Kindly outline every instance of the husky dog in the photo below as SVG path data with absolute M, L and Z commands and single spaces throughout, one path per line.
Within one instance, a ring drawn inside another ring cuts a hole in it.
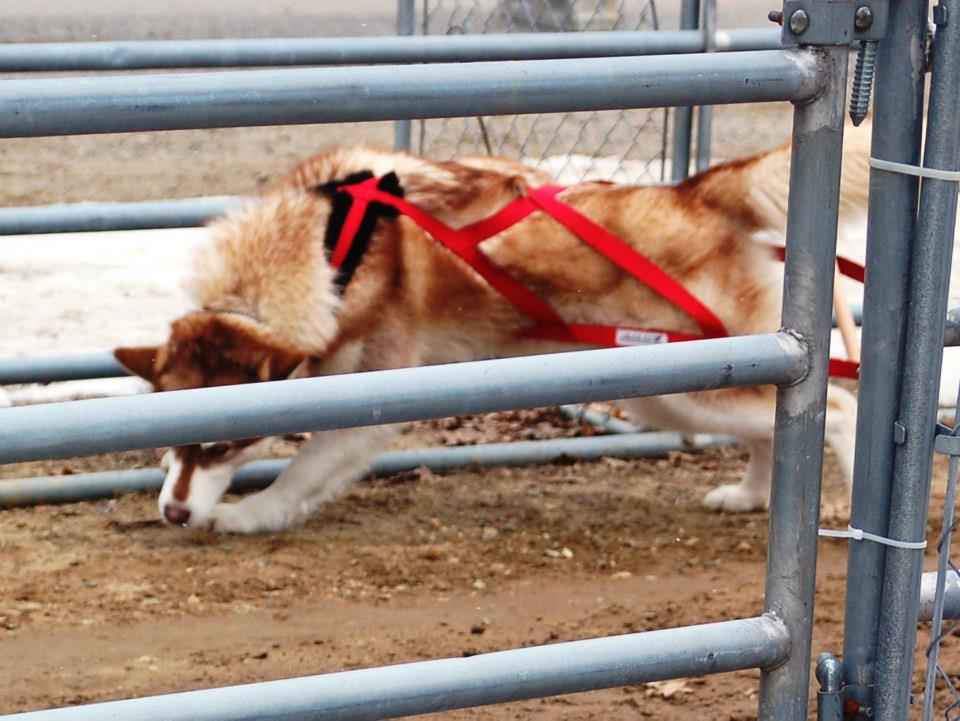
M 520 163 L 490 157 L 441 163 L 371 147 L 335 148 L 305 161 L 263 195 L 212 224 L 210 240 L 196 256 L 186 285 L 197 309 L 173 321 L 168 341 L 157 347 L 117 348 L 116 358 L 159 391 L 276 380 L 576 349 L 584 347 L 522 334 L 531 321 L 471 267 L 405 215 L 371 202 L 351 250 L 336 269 L 331 263 L 331 250 L 344 225 L 350 199 L 339 188 L 365 178 L 452 228 L 462 228 L 487 218 L 550 179 Z M 674 187 L 587 182 L 561 190 L 557 199 L 606 229 L 665 271 L 712 311 L 731 335 L 773 332 L 780 326 L 783 265 L 769 247 L 784 237 L 790 156 L 789 144 L 766 153 L 719 165 Z M 237 467 L 266 453 L 271 439 L 249 439 L 173 448 L 166 457 L 168 472 L 159 499 L 161 514 L 171 523 L 226 532 L 274 531 L 296 524 L 366 471 L 374 455 L 390 442 L 393 426 L 316 432 L 273 485 L 236 503 L 220 502 Z M 482 255 L 530 289 L 568 323 L 639 327 L 694 334 L 699 330 L 691 317 L 616 266 L 545 213 L 534 212 L 480 244 Z M 771 473 L 775 386 L 756 386 L 621 401 L 642 423 L 663 429 L 731 434 L 740 438 L 751 457 L 740 484 L 717 487 L 703 499 L 708 508 L 726 511 L 749 511 L 766 507 Z M 830 385 L 825 435 L 850 481 L 856 418 L 856 399 L 844 389 Z M 841 217 L 862 214 L 866 204 L 869 131 L 848 134 L 842 183 Z

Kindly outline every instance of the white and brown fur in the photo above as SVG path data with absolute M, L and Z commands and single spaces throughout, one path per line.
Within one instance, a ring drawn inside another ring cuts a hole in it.
M 118 359 L 161 391 L 576 349 L 567 344 L 523 339 L 516 334 L 530 322 L 470 269 L 406 217 L 381 217 L 356 271 L 344 288 L 327 261 L 324 238 L 332 202 L 321 186 L 367 170 L 377 177 L 395 172 L 407 200 L 456 228 L 484 218 L 546 178 L 523 165 L 497 158 L 437 163 L 398 153 L 362 147 L 335 149 L 308 160 L 256 200 L 213 224 L 211 241 L 197 257 L 187 286 L 199 310 L 174 321 L 169 340 L 159 347 L 116 349 Z M 769 333 L 779 327 L 782 269 L 767 244 L 783 237 L 790 148 L 785 146 L 764 154 L 718 166 L 675 187 L 638 187 L 589 182 L 565 190 L 560 198 L 628 242 L 676 278 L 719 316 L 731 334 Z M 296 524 L 366 471 L 374 454 L 390 442 L 392 426 L 317 432 L 273 485 L 236 503 L 219 502 L 236 467 L 265 453 L 270 440 L 208 444 L 172 450 L 160 502 L 161 512 L 170 522 L 231 532 L 275 531 Z M 692 319 L 602 258 L 552 219 L 535 214 L 482 244 L 483 252 L 546 299 L 567 321 L 697 331 Z M 751 456 L 741 483 L 716 488 L 703 501 L 710 509 L 749 511 L 766 506 L 771 470 L 775 387 L 761 386 L 622 401 L 643 424 L 682 431 L 727 433 L 740 437 Z M 856 414 L 853 395 L 831 385 L 825 434 L 850 479 Z M 866 200 L 868 135 L 862 131 L 848 139 L 840 212 L 862 212 Z

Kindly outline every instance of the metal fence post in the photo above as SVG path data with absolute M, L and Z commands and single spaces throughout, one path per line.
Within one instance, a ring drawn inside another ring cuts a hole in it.
M 914 247 L 912 252 L 904 372 L 900 403 L 898 444 L 895 455 L 888 536 L 897 540 L 918 541 L 925 538 L 935 431 L 933 423 L 937 408 L 943 337 L 957 205 L 957 183 L 953 180 L 926 177 L 922 181 Z M 890 547 L 886 555 L 876 675 L 875 718 L 879 721 L 897 721 L 908 717 L 923 551 Z M 934 17 L 938 25 L 933 55 L 930 105 L 926 132 L 924 167 L 956 172 L 960 163 L 960 117 L 956 112 L 955 88 L 960 84 L 960 0 L 941 0 Z
M 397 8 L 396 27 L 397 35 L 404 36 L 412 36 L 415 32 L 415 0 L 397 0 Z M 410 151 L 412 139 L 412 120 L 395 120 L 394 125 L 394 149 Z
M 958 471 L 960 471 L 960 454 L 956 444 L 960 430 L 956 425 L 952 436 L 939 436 L 934 446 L 938 452 L 949 454 L 949 466 L 941 530 L 937 545 L 938 561 L 935 579 L 931 620 L 931 637 L 927 647 L 927 666 L 923 702 L 922 721 L 932 721 L 936 692 L 936 683 L 939 675 L 946 675 L 939 666 L 939 655 L 940 645 L 946 634 L 951 632 L 952 628 L 944 628 L 943 624 L 948 596 L 947 587 L 949 566 L 953 566 L 949 558 L 953 531 L 955 526 L 954 520 Z M 927 600 L 923 591 L 923 582 L 931 574 L 924 574 L 921 581 L 921 592 L 920 607 L 927 605 Z M 955 413 L 960 411 L 960 402 Z
M 761 721 L 805 721 L 807 716 L 817 544 L 831 314 L 848 50 L 843 47 L 824 47 L 819 52 L 824 83 L 821 95 L 815 101 L 795 107 L 788 211 L 786 264 L 784 277 L 783 324 L 805 340 L 811 360 L 809 373 L 802 381 L 779 389 L 777 404 L 773 480 L 770 505 L 765 610 L 784 621 L 791 633 L 791 656 L 785 664 L 762 673 L 758 712 Z
M 673 133 L 671 147 L 672 161 L 671 182 L 676 183 L 688 177 L 690 161 L 692 129 L 693 106 L 684 106 L 675 108 L 674 114 Z M 700 11 L 700 0 L 682 0 L 680 15 L 680 29 L 697 29 L 699 25 Z
M 902 369 L 910 251 L 913 236 L 917 195 L 917 179 L 909 176 L 871 170 L 862 343 L 862 360 L 858 412 L 857 439 L 850 524 L 856 528 L 886 536 L 894 452 L 893 431 L 897 416 Z M 873 142 L 874 156 L 914 165 L 919 159 L 923 93 L 923 34 L 926 28 L 927 4 L 901 0 L 890 0 L 887 33 L 878 46 Z M 849 550 L 843 649 L 845 699 L 867 710 L 871 708 L 880 600 L 885 556 L 885 547 L 874 543 L 851 543 Z
M 698 106 L 696 153 L 696 159 L 695 166 L 698 173 L 708 169 L 710 162 L 713 107 L 708 105 Z M 703 7 L 702 27 L 704 40 L 704 51 L 708 53 L 715 52 L 716 48 L 716 0 L 705 0 Z

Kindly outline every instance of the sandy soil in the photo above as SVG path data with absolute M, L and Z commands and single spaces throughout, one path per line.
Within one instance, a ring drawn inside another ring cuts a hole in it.
M 729 448 L 665 458 L 436 474 L 425 471 L 363 483 L 294 532 L 247 537 L 214 537 L 160 525 L 153 496 L 131 495 L 95 502 L 2 511 L 0 518 L 0 713 L 310 674 L 755 615 L 761 611 L 767 514 L 729 516 L 705 513 L 698 501 L 712 486 L 735 481 L 745 466 L 740 450 Z M 3 141 L 0 145 L 0 205 L 91 200 L 126 200 L 252 192 L 295 160 L 329 143 L 363 139 L 390 143 L 391 125 L 310 126 Z M 176 287 L 180 267 L 197 235 L 196 231 L 99 237 L 7 238 L 0 262 L 0 302 L 5 310 L 0 355 L 73 352 L 155 340 L 186 302 Z M 99 37 L 250 35 L 265 27 L 273 34 L 346 33 L 357 16 L 375 33 L 392 24 L 381 3 L 362 0 L 351 19 L 332 11 L 332 3 L 285 3 L 283 13 L 266 13 L 258 0 L 244 0 L 223 14 L 214 3 L 168 3 L 157 13 L 155 3 L 129 2 L 127 14 L 116 14 L 109 2 L 69 2 L 51 17 L 48 4 L 31 1 L 0 9 L 3 39 L 73 39 L 97 32 Z M 742 673 L 441 714 L 448 719 L 720 719 L 741 720 L 755 717 L 758 673 Z M 548 413 L 499 415 L 492 419 L 417 424 L 399 442 L 406 446 L 557 436 L 591 431 Z M 716 111 L 717 155 L 734 155 L 770 147 L 787 136 L 789 108 L 746 106 Z M 841 650 L 845 544 L 826 540 L 821 545 L 815 654 Z M 142 452 L 1 467 L 0 478 L 156 465 L 158 453 Z M 846 525 L 846 500 L 832 459 L 828 459 L 824 526 Z M 944 652 L 946 668 L 960 668 L 958 639 L 949 637 Z M 942 500 L 943 465 L 938 459 L 934 504 Z
M 762 513 L 734 517 L 703 512 L 698 498 L 716 483 L 733 481 L 743 469 L 743 455 L 735 449 L 719 449 L 698 455 L 678 453 L 667 458 L 435 474 L 425 471 L 363 483 L 294 532 L 246 537 L 219 537 L 162 526 L 157 520 L 154 497 L 127 495 L 111 500 L 5 511 L 0 517 L 0 646 L 3 650 L 5 683 L 0 690 L 0 711 L 7 712 L 394 663 L 748 616 L 761 611 L 766 518 Z M 755 715 L 757 674 L 747 672 L 668 685 L 652 685 L 443 714 L 442 718 L 634 719 L 640 717 L 749 719 Z M 501 414 L 454 431 L 450 422 L 419 425 L 403 439 L 405 445 L 515 437 L 569 435 L 579 430 L 552 413 L 534 417 Z M 841 646 L 845 553 L 843 543 L 824 541 L 821 550 L 815 653 Z M 34 464 L 33 472 L 65 472 L 156 463 L 154 451 Z M 845 499 L 830 458 L 824 524 L 835 527 L 845 524 Z M 948 669 L 960 663 L 956 639 L 950 638 L 944 653 Z M 27 467 L 3 468 L 5 477 L 22 475 Z

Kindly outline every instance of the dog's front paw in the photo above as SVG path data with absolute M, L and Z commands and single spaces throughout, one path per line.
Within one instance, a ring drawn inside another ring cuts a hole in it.
M 764 495 L 757 495 L 739 485 L 724 485 L 713 490 L 704 497 L 703 505 L 712 510 L 726 512 L 738 513 L 762 510 L 767 507 L 768 498 Z
M 289 524 L 283 509 L 268 503 L 249 503 L 249 499 L 234 503 L 220 503 L 215 506 L 208 517 L 208 527 L 213 531 L 225 533 L 243 533 L 248 534 L 262 532 L 274 532 L 284 530 Z

